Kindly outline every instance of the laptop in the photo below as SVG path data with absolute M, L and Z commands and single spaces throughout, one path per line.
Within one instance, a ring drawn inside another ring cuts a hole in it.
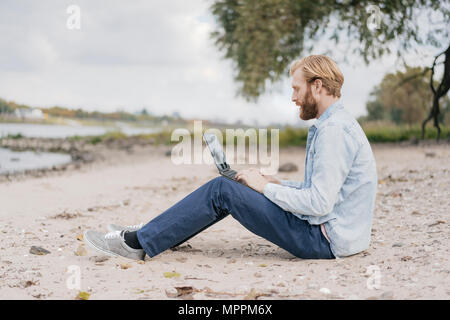
M 238 182 L 240 182 L 234 179 L 237 173 L 236 171 L 231 169 L 229 165 L 226 162 L 224 151 L 215 134 L 208 133 L 204 133 L 203 138 L 210 151 L 216 165 L 220 174 L 225 177 Z

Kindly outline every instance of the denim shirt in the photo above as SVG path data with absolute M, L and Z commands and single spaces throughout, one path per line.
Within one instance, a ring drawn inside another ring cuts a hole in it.
M 354 117 L 345 110 L 339 101 L 328 107 L 325 111 L 309 129 L 306 150 L 304 182 L 282 180 L 281 184 L 267 183 L 264 189 L 264 195 L 284 210 L 291 213 L 313 225 L 323 224 L 330 241 L 331 250 L 336 258 L 352 255 L 367 249 L 370 243 L 373 214 L 378 184 L 375 160 L 370 145 L 364 132 Z

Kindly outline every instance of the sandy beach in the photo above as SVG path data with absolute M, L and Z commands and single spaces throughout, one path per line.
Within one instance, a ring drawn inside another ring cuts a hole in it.
M 76 299 L 80 291 L 88 293 L 90 299 L 339 299 L 450 299 L 449 224 L 450 198 L 450 143 L 425 145 L 372 145 L 377 163 L 379 183 L 370 248 L 360 254 L 336 260 L 301 260 L 248 231 L 230 216 L 191 239 L 175 251 L 169 250 L 142 263 L 121 258 L 105 257 L 85 246 L 81 235 L 85 229 L 105 230 L 108 223 L 127 225 L 147 222 L 209 180 L 217 176 L 217 171 L 213 165 L 174 165 L 166 154 L 168 146 L 136 146 L 131 153 L 123 151 L 112 151 L 101 160 L 86 164 L 77 169 L 56 172 L 47 175 L 0 182 L 0 299 Z M 298 165 L 300 171 L 278 174 L 282 179 L 303 180 L 304 148 L 280 149 L 280 164 L 292 162 Z M 30 254 L 31 246 L 39 246 L 51 252 L 45 255 Z M 78 269 L 81 283 L 78 288 L 72 284 Z M 238 170 L 246 166 L 233 166 Z

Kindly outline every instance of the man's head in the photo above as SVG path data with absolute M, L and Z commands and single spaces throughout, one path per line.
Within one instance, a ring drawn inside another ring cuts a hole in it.
M 344 76 L 334 61 L 328 57 L 323 55 L 312 55 L 300 60 L 294 61 L 290 69 L 290 74 L 292 77 L 292 87 L 293 89 L 292 100 L 297 106 L 301 106 L 300 118 L 304 120 L 312 119 L 323 113 L 323 108 L 327 107 L 334 101 L 338 99 L 341 95 L 340 91 L 344 81 Z

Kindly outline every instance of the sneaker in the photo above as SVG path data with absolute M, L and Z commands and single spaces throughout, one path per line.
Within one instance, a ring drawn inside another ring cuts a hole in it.
M 125 243 L 124 238 L 124 231 L 115 231 L 107 233 L 106 234 L 101 232 L 90 230 L 84 231 L 84 239 L 87 244 L 93 248 L 105 254 L 118 257 L 118 256 L 136 260 L 145 260 L 145 251 L 142 249 L 134 249 L 130 247 Z
M 131 232 L 139 230 L 145 224 L 141 223 L 137 225 L 123 226 L 113 224 L 109 224 L 107 227 L 107 228 L 109 232 L 126 230 L 127 231 L 131 231 Z

